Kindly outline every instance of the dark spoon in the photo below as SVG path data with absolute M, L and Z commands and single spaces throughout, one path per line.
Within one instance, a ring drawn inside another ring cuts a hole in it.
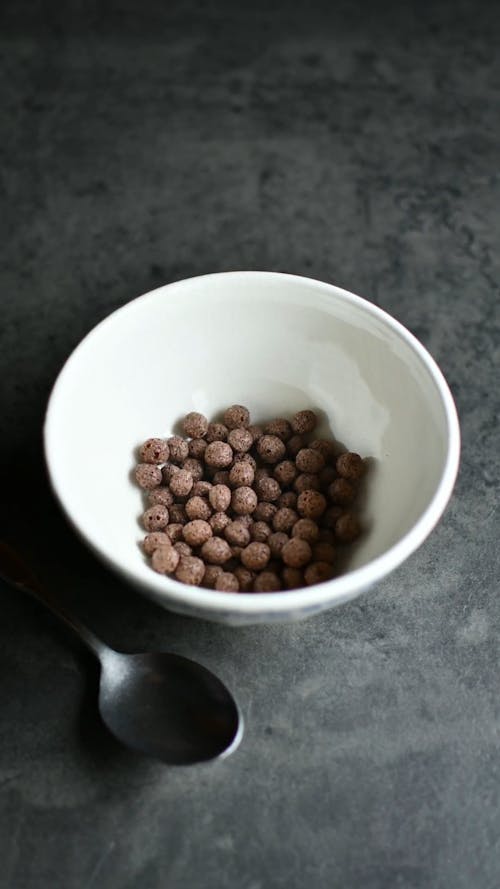
M 137 752 L 157 758 L 169 764 L 190 764 L 229 755 L 238 745 L 243 733 L 243 721 L 233 697 L 223 683 L 206 668 L 184 657 L 167 653 L 123 654 L 107 646 L 75 618 L 62 609 L 49 592 L 43 589 L 33 574 L 11 547 L 0 542 L 0 575 L 8 584 L 31 594 L 73 630 L 97 657 L 101 665 L 99 708 L 102 719 L 110 730 L 123 744 Z

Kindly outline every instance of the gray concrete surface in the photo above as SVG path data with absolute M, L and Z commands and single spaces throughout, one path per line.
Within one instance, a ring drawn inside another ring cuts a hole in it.
M 2 585 L 0 645 L 0 886 L 4 889 L 198 889 L 344 889 L 496 889 L 500 884 L 499 595 L 499 200 L 500 17 L 495 2 L 373 3 L 198 2 L 40 3 L 6 1 L 0 13 L 2 206 L 0 220 L 2 537 L 23 546 L 45 579 L 111 644 L 131 649 L 164 647 L 199 659 L 221 674 L 239 696 L 248 727 L 241 749 L 228 761 L 186 769 L 167 768 L 123 753 L 105 734 L 95 715 L 96 669 L 42 609 Z M 464 451 L 456 494 L 440 526 L 420 551 L 382 585 L 356 602 L 298 625 L 235 630 L 167 614 L 120 585 L 76 542 L 51 499 L 44 476 L 39 437 L 45 402 L 59 366 L 81 337 L 111 310 L 156 285 L 198 273 L 236 268 L 285 270 L 336 282 L 375 301 L 415 332 L 438 360 L 450 383 L 461 415 Z

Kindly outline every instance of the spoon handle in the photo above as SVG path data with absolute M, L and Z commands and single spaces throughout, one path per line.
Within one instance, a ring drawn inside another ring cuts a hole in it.
M 85 626 L 77 619 L 68 613 L 40 583 L 33 572 L 24 562 L 20 556 L 14 549 L 4 542 L 0 540 L 0 577 L 11 586 L 28 593 L 44 605 L 76 634 L 99 659 L 110 649 Z

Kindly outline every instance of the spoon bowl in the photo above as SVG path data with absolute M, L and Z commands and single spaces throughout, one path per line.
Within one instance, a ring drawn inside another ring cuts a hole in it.
M 242 735 L 242 721 L 235 701 L 223 683 L 210 671 L 191 660 L 175 654 L 165 653 L 123 654 L 110 650 L 101 657 L 102 670 L 99 697 L 99 708 L 102 719 L 111 732 L 126 746 L 140 753 L 157 758 L 170 764 L 190 764 L 204 761 L 228 754 L 236 748 Z

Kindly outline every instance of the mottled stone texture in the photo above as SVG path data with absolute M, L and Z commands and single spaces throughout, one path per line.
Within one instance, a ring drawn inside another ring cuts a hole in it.
M 0 14 L 2 207 L 0 219 L 1 534 L 24 547 L 49 582 L 106 640 L 127 650 L 162 647 L 198 658 L 228 681 L 241 702 L 248 728 L 240 750 L 226 762 L 176 770 L 130 756 L 106 736 L 95 715 L 95 669 L 40 607 L 1 586 L 0 689 L 1 889 L 235 889 L 352 889 L 495 889 L 500 885 L 499 502 L 500 237 L 499 210 L 500 17 L 497 2 L 268 2 L 38 2 L 4 0 Z M 297 625 L 233 630 L 167 614 L 120 585 L 76 541 L 50 498 L 43 470 L 39 433 L 46 397 L 61 362 L 84 334 L 111 310 L 158 284 L 204 272 L 238 268 L 286 270 L 335 282 L 371 298 L 416 333 L 439 361 L 457 398 L 465 447 L 456 494 L 440 526 L 421 550 L 376 590 L 349 605 Z

